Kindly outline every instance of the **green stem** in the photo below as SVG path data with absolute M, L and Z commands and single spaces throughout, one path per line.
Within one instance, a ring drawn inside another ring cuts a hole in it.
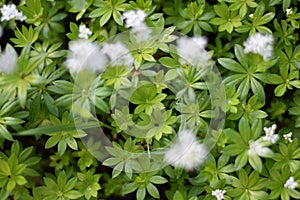
M 14 133 L 11 135 L 18 136 L 37 136 L 45 134 L 49 134 L 64 131 L 72 131 L 78 129 L 86 129 L 100 127 L 105 127 L 111 129 L 113 128 L 107 125 L 102 122 L 85 122 L 87 123 L 82 123 L 74 124 L 76 123 L 68 124 L 55 125 L 45 126 L 39 127 L 27 130 L 22 131 L 20 132 Z

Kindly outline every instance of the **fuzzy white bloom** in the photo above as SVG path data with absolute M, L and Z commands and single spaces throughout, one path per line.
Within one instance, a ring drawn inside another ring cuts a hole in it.
M 144 24 L 144 21 L 146 17 L 146 13 L 144 11 L 140 10 L 129 10 L 131 11 L 124 12 L 123 15 L 123 19 L 127 20 L 126 21 L 125 27 L 128 28 L 132 27 L 136 27 L 140 26 Z
M 286 14 L 288 15 L 292 15 L 293 13 L 293 9 L 291 8 L 287 9 L 286 10 Z
M 182 37 L 177 40 L 177 52 L 180 57 L 180 60 L 179 60 L 181 64 L 189 64 L 195 66 L 205 66 L 210 59 L 210 55 L 208 53 L 205 49 L 207 42 L 206 38 L 204 37 L 199 36 L 197 37 L 190 38 L 184 37 Z
M 26 15 L 25 17 L 22 12 L 17 10 L 17 8 L 15 4 L 12 4 L 8 5 L 2 5 L 4 6 L 0 9 L 1 15 L 2 13 L 1 21 L 8 21 L 12 19 L 14 19 L 22 21 L 26 19 Z
M 293 176 L 291 176 L 286 182 L 284 185 L 285 188 L 291 189 L 295 189 L 298 185 L 297 181 L 296 183 Z
M 196 168 L 200 165 L 204 163 L 209 152 L 204 144 L 201 144 L 197 141 L 197 137 L 193 134 L 191 130 L 183 130 L 178 133 L 178 137 L 176 140 L 167 151 L 165 154 L 164 159 L 167 163 L 173 165 L 171 166 L 183 168 L 188 171 L 192 170 Z
M 254 156 L 269 157 L 274 154 L 273 153 L 267 146 L 268 144 L 263 141 L 264 140 L 259 139 L 254 141 L 252 140 L 250 140 L 249 143 L 248 155 L 250 156 Z
M 134 62 L 134 60 L 128 49 L 125 45 L 120 42 L 115 42 L 117 43 L 104 43 L 102 48 L 102 52 L 108 56 L 113 65 L 119 66 L 124 65 L 127 67 L 131 67 Z
M 141 10 L 132 10 L 124 13 L 123 14 L 123 19 L 125 19 L 125 27 L 128 28 L 132 27 L 132 32 L 134 33 L 137 40 L 138 41 L 145 41 L 150 39 L 151 35 L 151 29 L 148 28 L 144 21 L 146 17 L 147 16 L 145 12 Z
M 276 123 L 275 125 L 274 123 L 271 127 L 264 127 L 265 134 L 266 134 L 263 139 L 265 141 L 272 142 L 270 143 L 274 144 L 278 141 L 279 137 L 279 135 L 278 134 L 274 134 L 277 127 Z
M 273 54 L 273 43 L 274 39 L 272 35 L 264 35 L 260 33 L 255 33 L 255 34 L 249 37 L 244 43 L 245 48 L 244 51 L 246 53 L 250 53 L 250 52 L 261 55 L 262 56 L 264 60 L 268 60 Z
M 93 34 L 92 33 L 90 29 L 86 27 L 86 25 L 84 24 L 82 25 L 80 25 L 79 28 L 79 33 L 78 37 L 82 39 L 88 39 L 89 35 Z
M 291 143 L 292 141 L 292 132 L 290 132 L 288 133 L 283 135 L 284 139 L 287 140 Z
M 215 196 L 216 198 L 216 200 L 220 200 L 224 199 L 224 195 L 226 192 L 226 190 L 222 190 L 219 189 L 212 191 L 212 196 Z
M 106 68 L 106 62 L 107 62 L 106 58 L 98 45 L 87 40 L 78 40 L 76 41 L 71 41 L 69 45 L 69 52 L 67 57 L 66 64 L 67 68 L 72 72 L 79 72 L 85 69 L 92 71 L 96 71 L 101 72 Z
M 2 52 L 0 56 L 0 73 L 5 73 L 9 74 L 13 72 L 14 72 L 18 57 L 17 53 L 16 52 L 12 46 L 8 45 L 7 45 L 5 49 L 6 50 Z
M 249 18 L 254 18 L 254 14 L 252 12 L 250 15 L 249 13 Z

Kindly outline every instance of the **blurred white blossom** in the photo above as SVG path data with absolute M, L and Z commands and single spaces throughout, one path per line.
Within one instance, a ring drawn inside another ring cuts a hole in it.
M 291 176 L 286 182 L 284 185 L 285 188 L 294 189 L 298 186 L 298 185 L 297 181 L 296 183 L 293 176 Z
M 8 74 L 14 72 L 18 57 L 17 53 L 14 48 L 11 45 L 7 45 L 5 49 L 6 50 L 2 52 L 0 56 L 0 73 L 6 73 Z
M 88 38 L 92 33 L 90 29 L 85 26 L 87 25 L 83 24 L 79 26 L 79 33 L 78 37 L 82 39 L 88 39 Z
M 290 9 L 286 9 L 286 14 L 288 15 L 292 15 L 293 13 L 293 12 L 292 8 L 288 8 Z
M 117 43 L 104 43 L 101 51 L 106 55 L 108 56 L 113 65 L 119 66 L 124 65 L 127 67 L 131 67 L 134 62 L 132 55 L 131 56 L 130 52 L 126 46 L 120 42 L 115 42 Z
M 76 41 L 71 41 L 69 45 L 69 52 L 67 57 L 66 64 L 67 68 L 72 72 L 79 72 L 85 69 L 92 71 L 96 71 L 101 72 L 106 68 L 106 62 L 107 62 L 106 58 L 98 45 L 87 40 L 78 40 Z
M 290 132 L 288 133 L 283 135 L 284 139 L 287 140 L 291 143 L 292 141 L 292 132 Z
M 192 170 L 196 168 L 200 165 L 204 163 L 209 152 L 204 144 L 200 144 L 197 140 L 198 140 L 196 136 L 193 134 L 191 130 L 183 130 L 178 133 L 178 137 L 176 140 L 167 151 L 165 154 L 164 159 L 167 163 L 173 165 L 171 166 L 183 168 L 188 171 Z
M 224 195 L 226 192 L 226 190 L 222 190 L 219 189 L 212 191 L 212 196 L 215 196 L 216 198 L 216 200 L 223 200 L 224 199 Z
M 255 34 L 249 37 L 244 43 L 245 48 L 244 51 L 246 53 L 250 53 L 250 52 L 261 55 L 262 56 L 264 60 L 268 60 L 273 54 L 273 43 L 274 39 L 272 35 L 264 35 L 260 33 L 255 33 Z
M 278 125 L 274 124 L 270 127 L 264 127 L 265 134 L 266 134 L 263 139 L 264 141 L 268 141 L 272 143 L 273 144 L 274 144 L 278 141 L 279 137 L 279 135 L 278 134 L 274 134 L 277 127 L 277 126 Z
M 1 7 L 0 9 L 1 15 L 2 13 L 1 21 L 8 21 L 12 19 L 14 19 L 22 21 L 26 19 L 26 15 L 25 17 L 22 12 L 17 10 L 17 8 L 15 4 L 11 4 L 9 5 L 3 5 L 2 9 Z
M 137 40 L 138 41 L 145 41 L 151 38 L 151 30 L 146 24 L 144 21 L 146 17 L 147 16 L 145 12 L 141 10 L 131 10 L 123 13 L 123 19 L 125 19 L 125 27 L 127 28 L 131 28 L 132 32 L 134 33 Z
M 177 40 L 177 52 L 180 57 L 180 60 L 179 60 L 181 64 L 189 64 L 195 66 L 205 66 L 210 59 L 210 55 L 208 53 L 205 49 L 207 42 L 206 37 L 196 36 L 192 38 L 182 37 Z
M 268 145 L 267 143 L 260 139 L 254 141 L 252 140 L 250 140 L 249 143 L 248 155 L 250 156 L 254 156 L 269 157 L 274 154 L 273 153 L 272 150 L 267 147 Z

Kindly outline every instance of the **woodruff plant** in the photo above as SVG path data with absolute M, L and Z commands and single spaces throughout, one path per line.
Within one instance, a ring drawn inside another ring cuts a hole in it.
M 0 199 L 129 199 L 232 199 L 300 199 L 299 183 L 300 151 L 298 142 L 299 134 L 299 66 L 300 61 L 298 40 L 299 18 L 299 1 L 258 0 L 236 1 L 229 0 L 212 2 L 200 0 L 195 1 L 109 0 L 50 1 L 24 0 L 17 5 L 5 0 L 0 3 L 0 29 L 1 43 L 0 66 L 0 142 L 1 146 L 0 161 Z

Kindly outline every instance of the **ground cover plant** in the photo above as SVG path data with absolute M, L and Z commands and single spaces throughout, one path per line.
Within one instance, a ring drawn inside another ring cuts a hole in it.
M 12 1 L 1 0 L 0 5 L 0 149 L 0 199 L 29 200 L 110 199 L 158 199 L 181 200 L 231 199 L 252 200 L 277 199 L 300 199 L 300 147 L 298 141 L 300 137 L 300 86 L 299 73 L 300 65 L 299 18 L 300 0 L 241 0 L 189 1 L 139 0 L 135 1 L 117 0 L 31 0 Z

